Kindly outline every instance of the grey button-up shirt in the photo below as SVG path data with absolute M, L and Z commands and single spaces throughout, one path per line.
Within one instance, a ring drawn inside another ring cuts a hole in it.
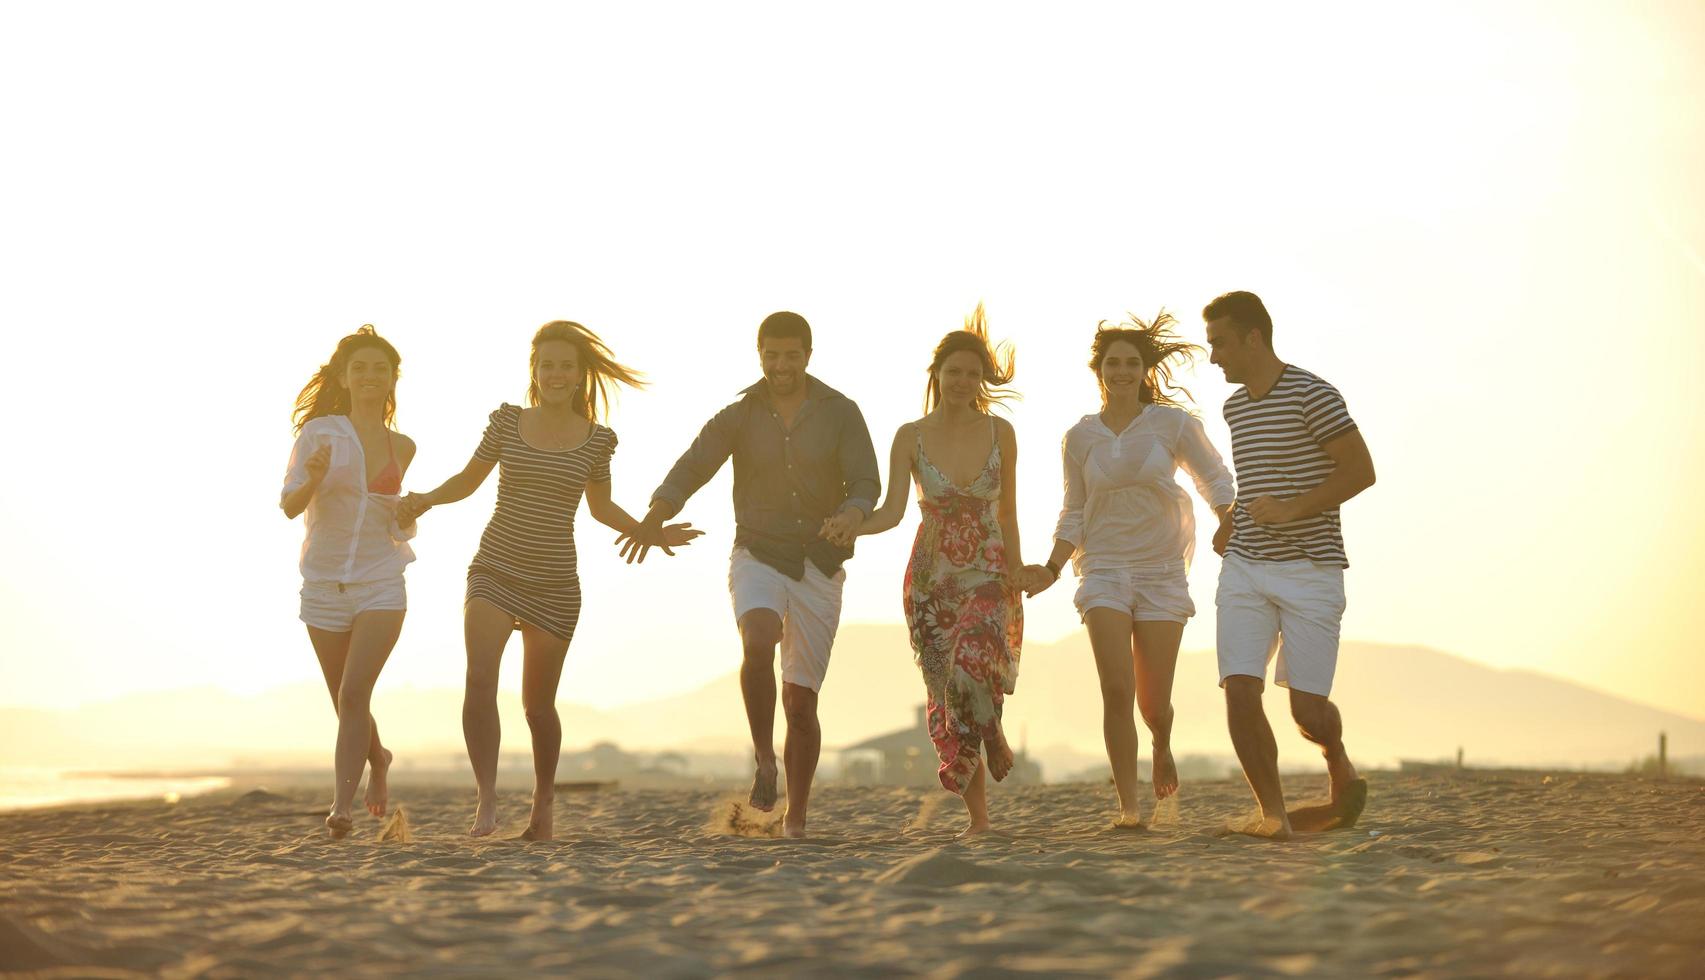
M 869 516 L 881 491 L 876 457 L 863 416 L 854 401 L 806 374 L 806 398 L 788 430 L 770 403 L 767 383 L 762 380 L 741 392 L 741 397 L 713 416 L 652 496 L 653 501 L 666 500 L 678 508 L 717 473 L 726 459 L 733 455 L 736 547 L 745 547 L 755 558 L 796 580 L 803 579 L 807 557 L 827 576 L 832 576 L 853 553 L 818 536 L 823 521 L 851 505 Z

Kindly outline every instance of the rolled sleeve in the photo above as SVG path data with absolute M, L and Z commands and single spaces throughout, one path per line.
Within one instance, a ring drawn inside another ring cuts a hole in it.
M 1072 456 L 1069 433 L 1061 442 L 1064 491 L 1064 500 L 1054 534 L 1056 540 L 1064 541 L 1081 551 L 1084 541 L 1084 509 L 1087 499 L 1087 491 L 1082 464 Z
M 652 495 L 651 502 L 665 501 L 678 509 L 699 489 L 713 477 L 733 452 L 739 427 L 746 410 L 743 401 L 737 401 L 724 408 L 705 424 L 689 448 L 678 460 Z
M 1236 498 L 1235 482 L 1232 474 L 1209 439 L 1200 420 L 1192 416 L 1187 416 L 1180 432 L 1177 457 L 1181 465 L 1191 476 L 1201 497 L 1216 509 L 1232 505 Z
M 839 453 L 846 497 L 841 509 L 857 507 L 866 518 L 873 512 L 880 494 L 880 478 L 876 455 L 866 423 L 856 403 L 846 400 L 847 415 L 841 434 Z

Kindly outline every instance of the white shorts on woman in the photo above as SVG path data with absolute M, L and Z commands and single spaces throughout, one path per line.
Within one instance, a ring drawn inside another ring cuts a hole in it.
M 331 632 L 350 632 L 359 613 L 371 611 L 407 611 L 404 578 L 398 576 L 384 580 L 354 583 L 343 583 L 331 581 L 308 581 L 302 586 L 300 619 L 309 626 Z
M 1107 608 L 1121 613 L 1138 622 L 1149 621 L 1184 623 L 1196 612 L 1182 567 L 1158 569 L 1128 567 L 1106 569 L 1084 573 L 1073 600 L 1082 620 L 1091 608 Z

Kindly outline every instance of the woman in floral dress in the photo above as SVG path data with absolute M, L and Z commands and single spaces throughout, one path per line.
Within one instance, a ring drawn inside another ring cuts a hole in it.
M 1014 377 L 1010 347 L 990 348 L 981 304 L 963 329 L 948 334 L 936 347 L 929 370 L 924 417 L 900 426 L 892 445 L 889 490 L 882 506 L 858 527 L 861 534 L 874 534 L 896 526 L 905 514 L 906 483 L 896 475 L 908 472 L 915 478 L 922 517 L 905 577 L 904 607 L 914 653 L 926 686 L 928 730 L 940 759 L 938 776 L 944 788 L 963 797 L 970 821 L 968 835 L 990 830 L 984 769 L 998 781 L 1013 767 L 1013 753 L 1000 726 L 1004 698 L 1015 691 L 1022 633 L 1021 589 L 1035 586 L 1021 560 L 1015 496 L 1016 437 L 1010 422 L 989 415 L 989 406 L 1011 394 L 1001 389 Z

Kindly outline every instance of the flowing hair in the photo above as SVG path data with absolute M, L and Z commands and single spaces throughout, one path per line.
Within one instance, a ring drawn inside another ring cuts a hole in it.
M 1143 360 L 1144 370 L 1139 395 L 1139 403 L 1173 406 L 1195 414 L 1192 394 L 1173 380 L 1174 360 L 1181 366 L 1191 365 L 1204 352 L 1200 346 L 1183 340 L 1171 329 L 1178 321 L 1162 309 L 1152 321 L 1146 321 L 1129 313 L 1127 321 L 1117 324 L 1100 321 L 1092 343 L 1089 367 L 1096 376 L 1105 406 L 1107 392 L 1099 379 L 1102 363 L 1111 344 L 1123 341 L 1135 346 Z M 1173 396 L 1176 391 L 1182 398 Z
M 579 384 L 572 396 L 572 408 L 589 422 L 607 416 L 615 383 L 621 383 L 636 388 L 645 387 L 647 383 L 639 372 L 616 361 L 608 348 L 598 336 L 578 323 L 557 319 L 544 325 L 533 336 L 530 357 L 528 403 L 536 407 L 540 402 L 540 392 L 536 377 L 541 345 L 554 341 L 571 343 L 578 351 L 581 373 Z
M 1015 371 L 1015 353 L 1009 341 L 992 346 L 989 340 L 984 304 L 980 301 L 974 312 L 966 318 L 964 328 L 949 333 L 939 342 L 932 356 L 924 400 L 924 411 L 927 415 L 942 399 L 938 373 L 946 357 L 961 351 L 968 351 L 977 355 L 982 365 L 981 383 L 972 403 L 976 411 L 987 412 L 993 404 L 1022 396 L 1006 387 L 1012 381 Z
M 341 382 L 350 356 L 360 348 L 376 348 L 389 360 L 393 374 L 393 387 L 385 402 L 383 418 L 386 427 L 394 427 L 396 404 L 395 382 L 400 376 L 400 356 L 394 346 L 378 335 L 372 324 L 365 324 L 354 333 L 341 338 L 327 363 L 323 364 L 298 394 L 292 416 L 294 432 L 299 434 L 307 422 L 322 416 L 348 414 L 351 408 L 351 394 Z

